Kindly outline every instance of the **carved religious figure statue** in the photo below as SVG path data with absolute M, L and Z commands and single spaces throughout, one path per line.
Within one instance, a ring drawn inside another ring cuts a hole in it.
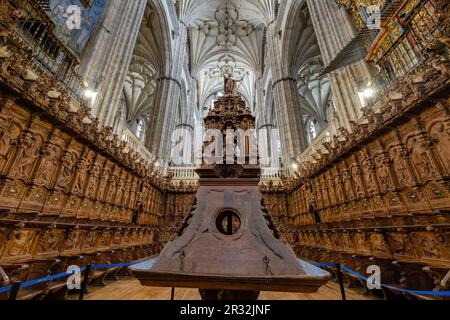
M 40 184 L 45 185 L 50 185 L 50 180 L 53 174 L 55 169 L 58 165 L 58 161 L 60 156 L 61 150 L 57 146 L 50 144 L 43 150 L 43 156 L 42 161 L 35 179 L 35 184 L 40 185 Z
M 77 156 L 75 153 L 71 152 L 67 152 L 64 156 L 62 160 L 62 163 L 63 167 L 59 175 L 56 186 L 62 189 L 66 189 L 72 177 L 74 170 L 75 164 L 77 160 Z
M 18 126 L 12 118 L 8 118 L 0 124 L 0 157 L 5 157 L 7 154 L 10 148 L 12 142 L 20 136 L 21 130 L 19 126 Z
M 54 229 L 45 230 L 40 241 L 39 242 L 39 247 L 38 252 L 41 253 L 45 253 L 52 252 L 58 249 L 58 245 L 59 245 L 61 239 L 58 234 Z
M 398 182 L 403 185 L 408 185 L 412 183 L 413 183 L 413 179 L 409 170 L 409 167 L 406 159 L 407 155 L 406 150 L 401 146 L 399 146 L 393 150 L 393 159 L 392 159 L 395 172 L 398 178 Z
M 31 167 L 39 156 L 38 152 L 41 145 L 42 140 L 35 134 L 31 133 L 27 133 L 25 137 L 23 138 L 22 143 L 19 160 L 17 164 L 13 170 L 13 175 L 17 175 L 23 178 L 28 178 L 29 171 Z
M 354 166 L 352 169 L 352 177 L 355 185 L 356 195 L 358 197 L 364 195 L 364 188 L 363 183 L 361 177 L 361 171 L 359 167 L 358 166 Z
M 386 191 L 392 189 L 394 187 L 390 171 L 390 163 L 389 159 L 385 156 L 383 156 L 379 161 L 377 167 L 377 172 L 380 182 L 382 190 L 382 191 Z
M 450 174 L 450 138 L 449 140 L 450 134 L 450 127 L 443 123 L 438 123 L 430 129 L 430 134 L 433 140 L 435 146 L 445 170 Z
M 348 169 L 345 169 L 342 174 L 343 176 L 344 186 L 345 192 L 350 200 L 352 200 L 354 199 L 353 194 L 353 188 L 352 186 L 353 184 L 350 172 Z
M 95 162 L 92 166 L 89 179 L 88 186 L 86 189 L 86 197 L 93 199 L 95 197 L 97 190 L 97 183 L 99 178 L 99 174 L 101 169 L 99 164 Z
M 28 254 L 30 250 L 33 243 L 33 239 L 35 234 L 33 231 L 29 230 L 21 231 L 22 230 L 18 230 L 14 232 L 13 241 L 13 245 L 11 246 L 6 254 L 8 256 L 20 256 Z
M 430 142 L 425 138 L 417 138 L 419 139 L 414 139 L 411 145 L 410 150 L 414 163 L 420 176 L 424 180 L 431 179 L 437 176 L 437 172 L 435 168 L 434 163 L 433 157 L 431 153 L 430 146 Z
M 90 162 L 87 158 L 82 158 L 78 166 L 78 172 L 75 179 L 74 185 L 72 191 L 75 194 L 82 195 L 83 191 L 84 183 L 86 179 L 88 170 L 89 170 Z
M 224 79 L 224 93 L 230 95 L 236 94 L 237 85 L 240 81 L 233 80 L 230 76 L 225 76 Z
M 105 169 L 105 170 L 102 171 L 100 180 L 98 188 L 97 200 L 103 201 L 106 187 L 109 179 L 109 171 Z

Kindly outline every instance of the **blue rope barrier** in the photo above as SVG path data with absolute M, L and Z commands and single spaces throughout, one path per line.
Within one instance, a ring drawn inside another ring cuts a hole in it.
M 76 271 L 74 271 L 70 273 L 69 272 L 65 272 L 54 275 L 49 276 L 25 282 L 22 283 L 20 287 L 23 288 L 32 286 L 38 284 L 66 277 L 72 275 L 76 273 Z M 136 264 L 140 262 L 133 262 L 131 263 L 121 263 L 113 264 L 93 265 L 92 264 L 91 269 L 108 269 L 118 267 L 128 267 Z M 13 288 L 11 287 L 13 286 L 9 285 L 4 287 L 0 287 L 0 293 L 4 293 L 8 292 Z M 82 267 L 81 269 L 80 267 L 80 272 L 86 271 L 86 267 Z
M 403 289 L 383 284 L 381 284 L 382 287 L 390 289 L 396 291 L 406 293 L 417 294 L 435 296 L 450 296 L 450 291 L 427 291 L 411 290 Z M 342 270 L 343 270 L 365 281 L 368 281 L 368 278 L 363 276 L 356 272 L 350 269 L 345 266 L 341 265 Z M 320 267 L 325 267 L 336 266 L 337 264 L 338 263 L 330 264 L 324 263 L 322 264 L 314 264 L 315 266 Z
M 381 284 L 381 286 L 395 291 L 406 293 L 426 295 L 435 296 L 450 296 L 450 291 L 427 291 L 411 290 L 403 289 L 387 285 Z M 42 283 L 47 282 L 58 279 L 75 274 L 76 272 L 74 271 L 70 273 L 66 272 L 33 280 L 22 283 L 20 287 L 27 287 Z M 130 263 L 105 264 L 101 265 L 92 265 L 90 269 L 107 269 L 119 267 L 127 267 L 140 263 L 138 262 L 134 262 Z M 341 269 L 365 281 L 368 281 L 368 278 L 363 276 L 356 272 L 342 265 L 341 264 Z M 319 267 L 336 267 L 339 263 L 321 263 L 317 264 L 314 264 L 314 266 Z M 11 284 L 0 288 L 0 293 L 4 293 L 9 292 L 12 288 Z M 87 267 L 82 267 L 84 268 L 80 268 L 80 272 L 85 271 Z
M 12 288 L 12 286 L 10 285 L 3 287 L 0 288 L 0 293 L 2 293 L 9 292 Z
M 112 264 L 94 265 L 91 266 L 91 269 L 108 269 L 118 267 L 127 267 L 138 264 L 140 262 L 133 262 L 131 263 L 124 263 Z
M 417 294 L 433 296 L 450 296 L 450 291 L 427 291 L 411 290 L 403 289 L 387 285 L 381 284 L 381 286 L 395 291 L 406 293 Z M 356 272 L 346 267 L 341 265 L 341 268 L 346 271 L 355 276 L 368 282 L 368 278 L 363 276 Z
M 322 263 L 318 264 L 315 264 L 313 265 L 320 268 L 325 267 L 336 267 L 337 265 L 337 263 Z
M 76 272 L 74 271 L 70 273 L 68 272 L 61 273 L 54 275 L 41 278 L 25 282 L 21 284 L 21 287 L 27 287 L 31 286 L 45 282 L 47 282 L 58 279 L 75 274 Z M 85 271 L 86 268 L 84 267 L 82 268 L 80 268 L 80 272 Z

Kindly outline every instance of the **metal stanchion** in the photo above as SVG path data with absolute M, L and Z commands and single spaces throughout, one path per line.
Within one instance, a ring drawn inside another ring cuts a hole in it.
M 174 301 L 175 299 L 175 288 L 172 288 L 171 291 L 171 301 Z
M 83 280 L 82 287 L 80 292 L 79 299 L 81 302 L 84 298 L 84 295 L 87 290 L 87 289 L 89 282 L 89 274 L 92 266 L 90 265 L 88 265 L 85 270 L 84 278 Z
M 342 300 L 346 301 L 346 295 L 343 280 L 341 268 L 340 263 L 336 264 L 337 274 L 340 287 L 341 294 L 342 298 Z
M 9 296 L 9 301 L 15 301 L 16 299 L 21 286 L 21 282 L 19 281 L 14 281 L 11 286 L 11 288 Z

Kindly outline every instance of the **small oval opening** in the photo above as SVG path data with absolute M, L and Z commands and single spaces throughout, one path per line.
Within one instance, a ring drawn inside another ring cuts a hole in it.
M 234 234 L 240 229 L 241 225 L 241 221 L 240 217 L 236 212 L 229 210 L 225 210 L 218 215 L 216 220 L 216 224 L 217 230 L 221 233 L 225 235 L 232 235 Z

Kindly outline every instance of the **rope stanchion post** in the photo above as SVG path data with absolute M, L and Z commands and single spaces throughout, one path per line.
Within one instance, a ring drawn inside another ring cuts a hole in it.
M 344 301 L 346 301 L 346 295 L 343 281 L 343 277 L 342 273 L 341 266 L 338 262 L 336 265 L 337 274 L 340 287 L 341 294 L 343 302 Z
M 82 301 L 84 298 L 85 293 L 87 292 L 87 288 L 89 283 L 89 274 L 92 267 L 93 266 L 90 265 L 86 266 L 86 267 L 83 281 L 82 286 L 79 297 L 79 301 Z
M 16 300 L 22 283 L 19 281 L 14 281 L 11 286 L 11 288 L 8 301 L 14 301 Z

